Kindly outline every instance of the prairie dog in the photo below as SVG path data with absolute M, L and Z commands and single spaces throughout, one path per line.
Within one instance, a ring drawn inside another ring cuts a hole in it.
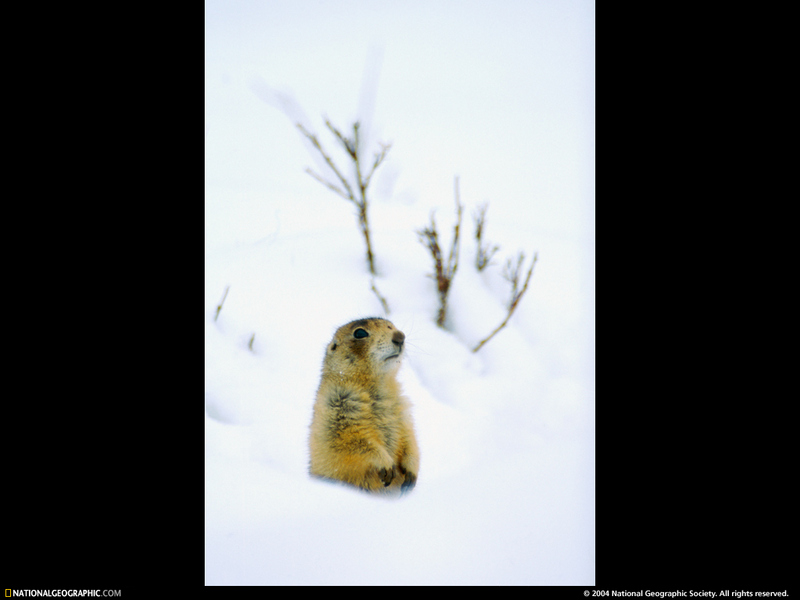
M 388 320 L 380 318 L 367 318 L 353 321 L 339 328 L 327 347 L 310 430 L 310 475 L 340 481 L 373 492 L 393 494 L 410 491 L 415 486 L 419 465 L 419 453 L 407 399 L 403 396 L 396 378 L 404 348 L 405 335 Z

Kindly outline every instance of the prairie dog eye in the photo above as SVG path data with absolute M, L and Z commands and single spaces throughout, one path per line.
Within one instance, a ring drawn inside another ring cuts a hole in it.
M 353 336 L 357 339 L 361 339 L 369 336 L 368 332 L 363 329 L 359 328 L 354 331 Z

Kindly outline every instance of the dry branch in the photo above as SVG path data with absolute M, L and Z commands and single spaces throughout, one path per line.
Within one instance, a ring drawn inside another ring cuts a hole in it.
M 388 316 L 390 312 L 388 304 L 384 297 L 380 293 L 377 288 L 373 279 L 371 283 L 371 288 L 377 297 L 381 304 L 384 311 L 385 316 Z
M 390 144 L 380 144 L 381 150 L 375 153 L 374 160 L 367 176 L 362 177 L 362 158 L 360 154 L 359 125 L 357 121 L 353 126 L 353 135 L 352 139 L 345 136 L 326 118 L 325 124 L 353 161 L 356 175 L 354 186 L 349 182 L 322 147 L 317 137 L 306 129 L 298 122 L 296 126 L 320 154 L 335 174 L 341 186 L 331 182 L 307 167 L 306 172 L 328 188 L 356 206 L 359 224 L 366 246 L 367 263 L 371 274 L 375 276 L 374 256 L 372 252 L 368 217 L 368 211 L 367 188 L 375 171 L 385 158 L 391 146 Z M 354 192 L 354 188 L 358 189 L 358 195 Z
M 443 328 L 446 316 L 447 306 L 447 296 L 458 265 L 459 243 L 459 235 L 463 205 L 460 204 L 458 184 L 458 178 L 455 177 L 455 196 L 457 219 L 450 251 L 446 266 L 444 263 L 441 249 L 438 240 L 438 234 L 433 213 L 431 215 L 431 226 L 417 231 L 420 241 L 427 246 L 433 258 L 435 271 L 430 277 L 436 280 L 440 304 L 436 322 L 438 326 Z
M 219 314 L 222 308 L 224 302 L 227 296 L 229 289 L 230 286 L 226 286 L 223 297 L 222 298 L 219 304 L 217 305 L 214 317 L 214 321 L 216 322 Z
M 475 223 L 475 237 L 477 242 L 476 263 L 476 268 L 481 272 L 485 267 L 489 265 L 492 258 L 499 249 L 496 245 L 491 247 L 488 243 L 484 246 L 482 237 L 485 224 L 485 218 L 488 207 L 488 203 L 478 206 L 477 212 L 473 216 Z
M 518 291 L 519 285 L 519 277 L 522 265 L 524 261 L 524 254 L 520 252 L 516 266 L 512 266 L 512 261 L 508 259 L 504 273 L 504 277 L 510 281 L 512 285 L 512 291 L 507 315 L 501 324 L 487 337 L 478 344 L 471 352 L 476 352 L 485 344 L 507 324 L 522 297 L 527 289 L 535 265 L 539 254 L 534 254 L 533 260 L 527 275 L 522 289 Z

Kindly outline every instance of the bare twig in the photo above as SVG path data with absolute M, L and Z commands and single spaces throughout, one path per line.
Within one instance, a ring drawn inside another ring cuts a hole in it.
M 306 172 L 313 177 L 319 181 L 324 185 L 347 200 L 351 200 L 351 197 L 343 191 L 314 172 L 310 168 L 306 168 Z
M 320 153 L 326 162 L 335 173 L 346 190 L 348 194 L 344 194 L 341 190 L 337 190 L 334 185 L 326 181 L 321 177 L 315 174 L 308 169 L 306 171 L 323 183 L 353 203 L 358 204 L 353 193 L 349 183 L 341 173 L 328 155 L 323 149 L 316 136 L 307 131 L 302 125 L 298 123 L 297 127 L 311 142 Z
M 481 272 L 487 265 L 491 264 L 491 260 L 494 255 L 500 248 L 496 245 L 491 247 L 488 243 L 484 247 L 482 237 L 485 224 L 485 218 L 488 207 L 488 203 L 478 206 L 477 212 L 473 216 L 475 223 L 475 237 L 477 242 L 476 263 L 476 268 Z
M 451 278 L 455 274 L 457 267 L 459 250 L 460 246 L 459 241 L 459 233 L 462 215 L 463 206 L 460 204 L 459 183 L 458 177 L 456 177 L 454 183 L 454 192 L 456 205 L 457 221 L 454 230 L 454 237 L 450 252 L 448 259 L 448 271 L 451 272 Z
M 334 136 L 344 148 L 354 163 L 356 179 L 355 184 L 351 185 L 322 147 L 316 136 L 304 128 L 299 122 L 295 126 L 305 135 L 320 154 L 339 180 L 341 186 L 332 183 L 311 170 L 305 169 L 309 174 L 331 190 L 352 203 L 356 206 L 359 225 L 365 241 L 368 267 L 372 275 L 376 274 L 369 230 L 367 189 L 375 171 L 385 158 L 391 146 L 390 144 L 381 144 L 381 151 L 375 153 L 375 159 L 366 177 L 362 176 L 362 158 L 359 153 L 360 148 L 359 129 L 360 125 L 357 121 L 353 126 L 353 135 L 352 139 L 345 136 L 326 118 L 325 124 Z M 358 195 L 354 192 L 354 188 L 358 188 Z
M 518 296 L 519 277 L 521 268 L 524 261 L 524 253 L 520 252 L 517 258 L 516 266 L 514 266 L 511 259 L 507 261 L 502 274 L 505 279 L 511 283 L 512 288 L 508 306 L 512 305 Z
M 378 166 L 382 163 L 391 147 L 391 144 L 385 144 L 381 143 L 381 151 L 375 153 L 375 159 L 370 171 L 364 180 L 364 184 L 365 188 L 368 186 L 374 173 Z
M 226 286 L 223 297 L 222 298 L 219 304 L 217 305 L 215 313 L 214 320 L 216 322 L 219 314 L 222 308 L 224 302 L 228 293 L 229 289 L 230 286 Z
M 381 304 L 385 315 L 388 316 L 390 312 L 387 301 L 385 299 L 380 293 L 377 288 L 373 279 L 371 283 L 371 288 L 377 297 Z
M 329 129 L 338 139 L 353 160 L 357 160 L 358 130 L 359 124 L 357 121 L 354 125 L 354 140 L 351 140 L 345 137 L 331 124 L 330 120 L 326 119 L 325 124 Z
M 454 230 L 453 239 L 446 266 L 443 262 L 443 256 L 438 241 L 438 234 L 433 213 L 431 215 L 431 226 L 417 231 L 420 241 L 428 247 L 434 261 L 435 273 L 428 275 L 436 280 L 440 304 L 436 322 L 439 327 L 444 327 L 447 308 L 447 298 L 452 280 L 457 270 L 459 249 L 459 233 L 463 206 L 459 202 L 458 178 L 455 178 L 455 193 L 457 220 Z
M 512 292 L 507 315 L 502 323 L 486 338 L 479 343 L 471 352 L 476 352 L 485 344 L 507 324 L 522 297 L 527 289 L 535 265 L 538 258 L 538 253 L 534 255 L 532 263 L 528 272 L 523 286 L 521 290 L 517 293 L 518 287 L 520 270 L 524 259 L 524 254 L 520 252 L 517 262 L 516 267 L 512 267 L 512 262 L 509 258 L 503 275 L 512 283 Z

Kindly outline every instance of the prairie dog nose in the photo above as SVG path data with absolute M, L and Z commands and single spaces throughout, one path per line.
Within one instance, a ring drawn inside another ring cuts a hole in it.
M 398 331 L 395 331 L 392 337 L 392 341 L 399 346 L 400 349 L 402 349 L 404 342 L 405 336 L 402 331 L 396 330 Z

